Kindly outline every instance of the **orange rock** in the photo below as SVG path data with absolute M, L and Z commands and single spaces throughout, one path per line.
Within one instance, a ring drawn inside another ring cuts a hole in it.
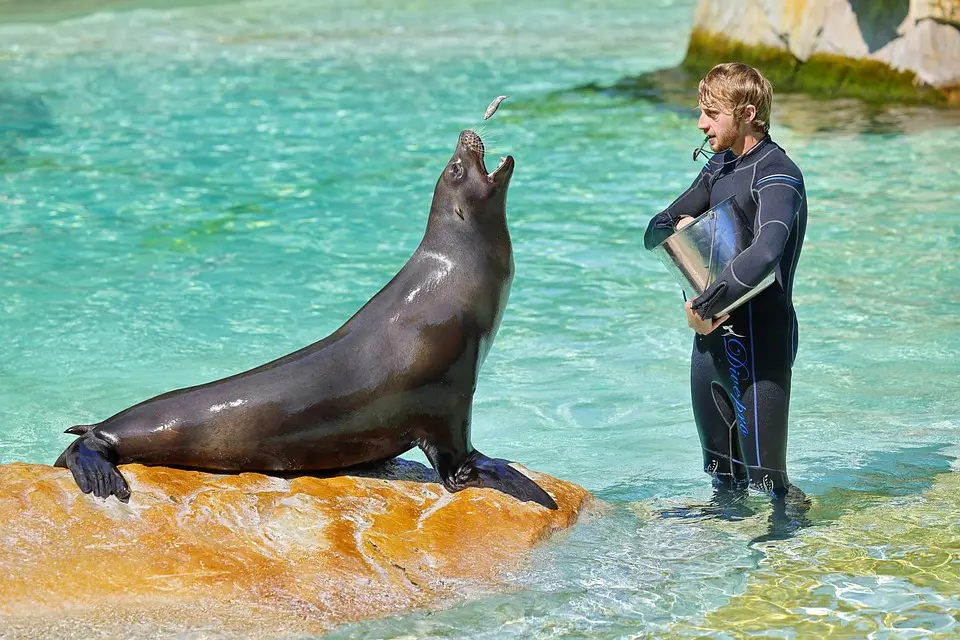
M 559 507 L 555 512 L 492 490 L 470 489 L 452 495 L 429 478 L 421 464 L 397 461 L 384 468 L 387 478 L 354 476 L 277 478 L 253 473 L 221 475 L 138 465 L 121 467 L 133 494 L 128 504 L 81 495 L 68 471 L 40 465 L 14 464 L 0 466 L 0 628 L 78 632 L 87 624 L 101 632 L 115 624 L 118 633 L 128 633 L 131 625 L 145 625 L 143 634 L 150 635 L 154 622 L 165 630 L 207 628 L 245 632 L 257 629 L 319 631 L 333 623 L 399 612 L 461 597 L 465 588 L 495 588 L 501 571 L 521 563 L 526 551 L 556 531 L 572 526 L 590 498 L 583 488 L 519 467 L 553 496 Z

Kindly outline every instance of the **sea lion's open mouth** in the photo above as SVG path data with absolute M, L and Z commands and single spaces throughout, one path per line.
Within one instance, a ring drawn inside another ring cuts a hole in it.
M 488 179 L 492 181 L 495 180 L 498 174 L 502 170 L 506 170 L 507 174 L 513 169 L 514 163 L 512 156 L 500 157 L 500 163 L 494 171 L 488 174 Z

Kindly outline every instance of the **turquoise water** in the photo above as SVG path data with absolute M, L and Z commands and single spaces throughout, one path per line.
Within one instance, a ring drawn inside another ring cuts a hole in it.
M 614 637 L 662 631 L 718 607 L 741 590 L 765 551 L 745 544 L 758 533 L 704 519 L 664 519 L 637 514 L 709 499 L 688 397 L 689 334 L 676 288 L 640 243 L 647 220 L 689 184 L 699 167 L 689 157 L 700 138 L 694 113 L 572 88 L 678 63 L 684 52 L 694 1 L 576 3 L 494 2 L 323 2 L 291 0 L 97 14 L 61 22 L 0 27 L 0 461 L 52 462 L 71 438 L 62 429 L 103 418 L 148 396 L 245 370 L 319 339 L 336 328 L 392 277 L 420 241 L 434 184 L 462 129 L 485 125 L 488 151 L 518 160 L 508 205 L 517 274 L 503 325 L 481 375 L 474 410 L 473 443 L 481 450 L 581 484 L 614 506 L 609 514 L 589 520 L 539 552 L 533 565 L 513 577 L 518 591 L 449 609 L 343 628 L 335 637 Z M 960 124 L 921 125 L 908 115 L 877 127 L 852 112 L 841 128 L 822 131 L 815 114 L 831 105 L 782 102 L 794 111 L 774 111 L 773 135 L 804 170 L 810 202 L 809 227 L 794 294 L 801 326 L 791 413 L 789 461 L 792 480 L 814 497 L 845 489 L 872 495 L 915 495 L 952 464 L 960 431 L 960 270 Z M 492 120 L 480 122 L 487 103 L 501 93 L 511 95 Z M 902 589 L 876 605 L 895 607 Z M 762 515 L 766 503 L 758 496 L 748 506 Z

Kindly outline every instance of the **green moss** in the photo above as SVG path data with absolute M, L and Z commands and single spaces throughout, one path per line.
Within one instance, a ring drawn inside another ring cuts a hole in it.
M 798 92 L 825 98 L 849 97 L 875 103 L 935 104 L 939 105 L 948 103 L 948 94 L 921 82 L 913 72 L 898 71 L 879 61 L 855 59 L 831 54 L 815 54 L 804 62 L 797 59 L 788 51 L 764 45 L 749 45 L 701 30 L 695 30 L 691 35 L 687 53 L 680 67 L 689 75 L 700 79 L 716 64 L 727 61 L 740 61 L 757 68 L 770 80 L 776 92 Z
M 700 79 L 716 64 L 728 61 L 740 61 L 760 69 L 771 81 L 776 78 L 780 81 L 792 79 L 801 63 L 790 53 L 773 47 L 749 45 L 714 34 L 696 29 L 691 35 L 686 55 L 680 66 Z

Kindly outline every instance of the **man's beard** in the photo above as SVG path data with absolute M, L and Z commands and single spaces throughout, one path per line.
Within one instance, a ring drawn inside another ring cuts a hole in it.
M 735 127 L 718 133 L 714 139 L 711 146 L 713 151 L 718 152 L 722 152 L 732 147 L 737 140 L 738 135 L 738 131 Z

